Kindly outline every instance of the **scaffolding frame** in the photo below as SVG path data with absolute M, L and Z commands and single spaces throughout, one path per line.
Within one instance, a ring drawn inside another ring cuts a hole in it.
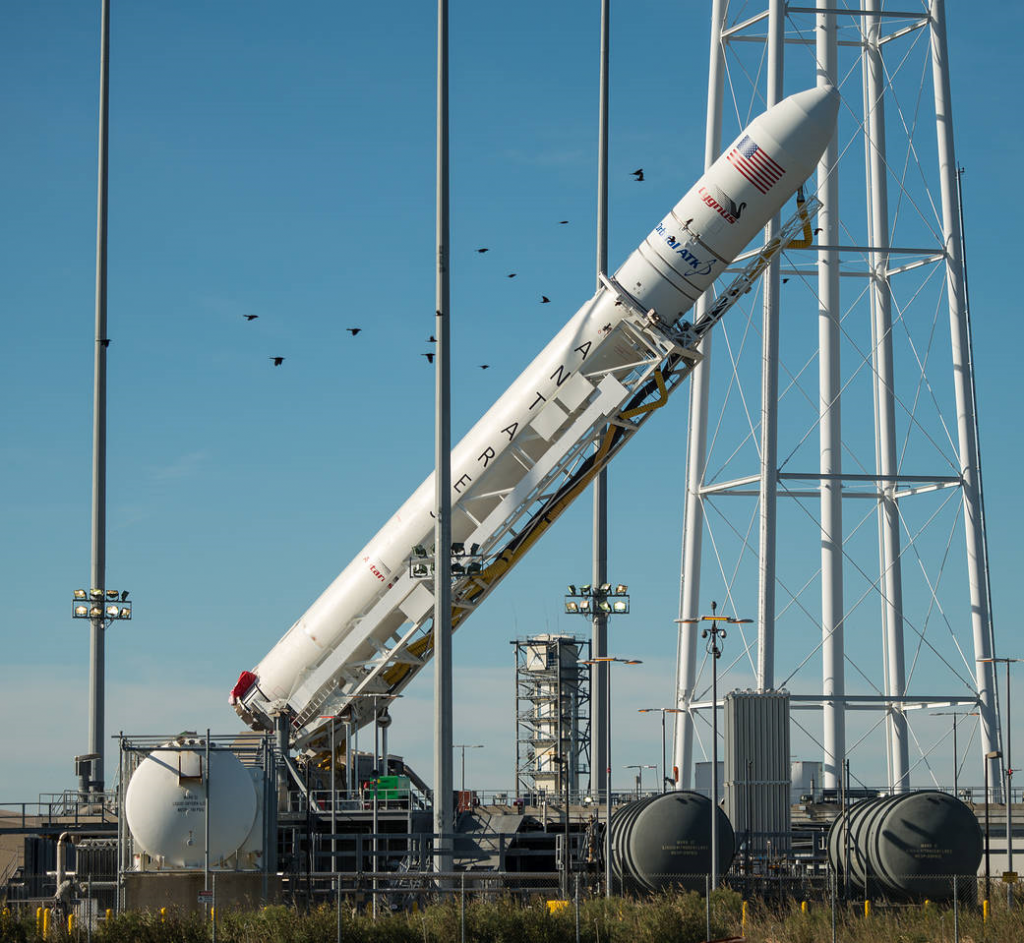
M 590 667 L 583 662 L 589 661 L 592 641 L 588 638 L 561 634 L 544 634 L 514 640 L 515 674 L 515 729 L 516 739 L 515 789 L 517 797 L 546 793 L 553 798 L 564 797 L 567 785 L 570 798 L 580 798 L 580 781 L 590 774 L 591 677 Z M 567 755 L 568 767 L 557 759 Z

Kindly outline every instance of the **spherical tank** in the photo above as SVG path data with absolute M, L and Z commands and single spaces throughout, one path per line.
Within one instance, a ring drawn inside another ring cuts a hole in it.
M 612 875 L 618 892 L 653 892 L 670 888 L 705 890 L 705 877 L 711 869 L 711 801 L 699 793 L 688 791 L 674 791 L 662 795 L 633 802 L 615 811 L 611 823 Z M 735 851 L 734 831 L 725 813 L 720 808 L 716 810 L 718 836 L 718 872 L 723 875 L 730 867 Z
M 157 749 L 144 759 L 131 777 L 125 797 L 125 814 L 137 849 L 145 852 L 162 865 L 182 868 L 203 867 L 206 851 L 206 797 L 209 788 L 209 816 L 210 824 L 209 861 L 214 865 L 233 854 L 247 838 L 256 818 L 257 798 L 251 776 L 230 750 L 210 749 L 208 770 L 205 742 L 197 739 L 175 741 L 164 746 L 195 746 L 195 750 Z
M 833 867 L 842 872 L 848 861 L 851 882 L 862 888 L 875 888 L 894 898 L 943 900 L 953 896 L 952 875 L 976 875 L 983 854 L 983 837 L 974 812 L 956 797 L 938 791 L 919 791 L 859 803 L 834 821 L 828 836 L 828 856 Z

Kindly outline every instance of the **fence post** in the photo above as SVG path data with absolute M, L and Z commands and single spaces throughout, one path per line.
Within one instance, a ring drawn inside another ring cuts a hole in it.
M 340 886 L 340 876 L 335 874 L 335 892 L 336 914 L 336 943 L 341 943 L 342 937 L 342 924 L 341 909 Z
M 92 943 L 92 928 L 94 912 L 94 904 L 92 890 L 92 879 L 90 874 L 88 881 L 87 899 L 88 901 L 87 910 L 87 943 Z
M 575 874 L 574 896 L 575 922 L 575 939 L 576 943 L 580 943 L 580 926 L 579 903 L 579 872 Z
M 959 930 L 959 911 L 957 875 L 953 874 L 953 908 L 954 930 L 954 943 L 959 943 L 960 939 Z
M 461 943 L 465 943 L 466 939 L 465 901 L 465 896 L 466 892 L 465 885 L 465 871 L 461 876 L 460 914 L 461 934 Z
M 711 877 L 708 873 L 705 879 L 706 895 L 705 893 L 706 903 L 706 940 L 711 941 L 711 902 L 710 893 L 711 889 L 710 885 Z
M 217 904 L 216 895 L 216 873 L 213 873 L 211 880 L 211 887 L 212 897 L 210 914 L 211 922 L 211 943 L 216 943 L 216 908 Z
M 837 881 L 837 874 L 830 866 L 828 869 L 830 893 L 830 895 L 832 943 L 837 943 L 837 915 L 836 911 Z

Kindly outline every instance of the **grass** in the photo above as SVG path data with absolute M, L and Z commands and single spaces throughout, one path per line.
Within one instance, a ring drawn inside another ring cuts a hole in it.
M 581 900 L 579 911 L 579 943 L 698 943 L 706 939 L 706 909 L 704 897 L 692 892 L 687 894 L 666 894 L 642 901 L 614 898 Z M 832 943 L 832 913 L 826 905 L 815 904 L 804 914 L 797 903 L 784 907 L 755 902 L 748 903 L 746 924 L 742 926 L 743 903 L 736 892 L 720 891 L 712 895 L 712 939 L 743 934 L 748 943 Z M 572 904 L 552 914 L 542 898 L 523 904 L 508 897 L 468 902 L 465 909 L 465 940 L 469 943 L 575 943 L 577 915 Z M 836 910 L 836 939 L 844 943 L 955 943 L 953 909 L 933 905 L 888 908 L 878 906 L 866 917 L 861 907 Z M 217 943 L 333 943 L 337 937 L 337 913 L 327 905 L 302 914 L 286 906 L 272 906 L 253 911 L 226 913 L 217 920 Z M 462 943 L 462 911 L 458 900 L 433 905 L 420 912 L 385 914 L 377 920 L 343 906 L 341 935 L 345 943 Z M 120 914 L 93 932 L 95 943 L 210 943 L 210 923 L 200 915 L 160 917 L 150 912 Z M 1008 912 L 1004 904 L 996 903 L 987 925 L 976 907 L 960 909 L 959 934 L 960 943 L 1022 943 L 1024 939 L 1024 907 Z M 0 917 L 0 941 L 39 942 L 34 913 Z M 87 939 L 83 929 L 69 937 L 64 927 L 50 933 L 50 943 Z

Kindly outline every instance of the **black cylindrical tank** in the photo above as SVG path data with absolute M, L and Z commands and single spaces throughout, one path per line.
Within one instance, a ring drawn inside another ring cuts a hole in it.
M 983 853 L 983 837 L 974 812 L 956 797 L 937 791 L 918 791 L 860 802 L 834 820 L 828 835 L 828 859 L 843 880 L 848 867 L 851 884 L 870 894 L 879 893 L 898 899 L 950 899 L 953 894 L 953 875 L 973 877 L 977 872 Z M 969 885 L 965 881 L 961 888 L 965 894 Z
M 611 821 L 612 890 L 616 893 L 648 893 L 670 888 L 682 888 L 703 891 L 711 866 L 711 801 L 699 793 L 688 791 L 675 791 L 633 802 L 615 811 Z M 725 813 L 719 807 L 716 811 L 718 835 L 718 866 L 720 876 L 730 867 L 735 851 L 735 841 L 732 827 Z

